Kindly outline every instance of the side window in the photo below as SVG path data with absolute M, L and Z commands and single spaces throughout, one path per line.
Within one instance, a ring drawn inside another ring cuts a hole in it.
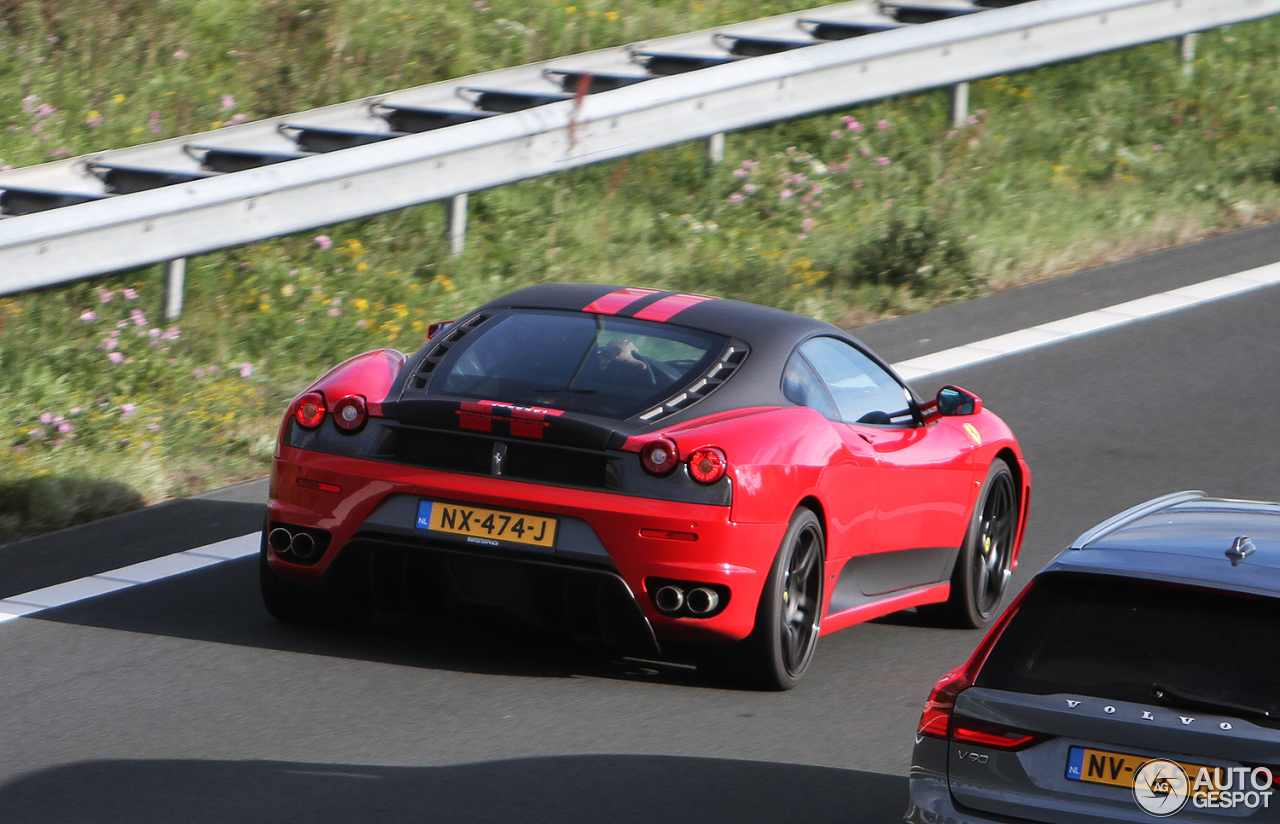
M 784 371 L 783 382 L 783 393 L 787 399 L 798 405 L 812 408 L 831 420 L 840 420 L 840 416 L 832 399 L 821 380 L 807 361 L 796 352 L 790 358 Z
M 877 425 L 888 425 L 910 421 L 908 391 L 887 372 L 864 354 L 846 342 L 830 337 L 818 337 L 805 342 L 799 350 L 813 367 L 833 397 L 841 419 L 847 422 Z

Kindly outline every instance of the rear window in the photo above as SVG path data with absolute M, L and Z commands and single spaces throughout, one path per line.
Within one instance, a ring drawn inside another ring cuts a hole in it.
M 1139 703 L 1153 703 L 1153 687 L 1158 684 L 1170 693 L 1239 705 L 1273 713 L 1280 712 L 1280 602 L 1276 599 L 1109 576 L 1059 574 L 1040 577 L 999 640 L 977 678 L 977 686 L 1035 694 L 1071 693 Z
M 512 311 L 493 319 L 463 339 L 438 370 L 429 390 L 434 394 L 554 408 L 622 419 L 643 412 L 681 390 L 713 365 L 729 341 L 721 336 L 666 324 L 609 317 L 594 314 L 541 311 Z

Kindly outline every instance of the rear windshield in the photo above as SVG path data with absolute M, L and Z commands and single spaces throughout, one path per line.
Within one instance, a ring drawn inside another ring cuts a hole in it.
M 1280 602 L 1275 599 L 1109 576 L 1058 574 L 1039 579 L 998 641 L 975 683 L 979 686 L 1035 694 L 1071 693 L 1139 703 L 1166 703 L 1172 706 L 1200 706 L 1234 715 L 1222 702 L 1277 714 L 1280 710 Z M 1158 685 L 1165 691 L 1166 699 L 1157 702 L 1152 690 Z
M 493 319 L 463 339 L 438 370 L 429 390 L 434 394 L 554 408 L 622 419 L 639 413 L 674 395 L 714 364 L 729 341 L 722 336 L 661 323 L 616 318 L 580 312 L 513 311 Z

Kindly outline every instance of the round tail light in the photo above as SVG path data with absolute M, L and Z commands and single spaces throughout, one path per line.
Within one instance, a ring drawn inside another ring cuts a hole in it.
M 691 455 L 688 462 L 690 474 L 697 481 L 708 484 L 716 482 L 725 474 L 727 467 L 727 460 L 723 451 L 716 447 L 703 447 L 694 451 Z
M 655 475 L 666 475 L 673 471 L 678 462 L 678 452 L 676 444 L 672 440 L 665 438 L 659 438 L 646 444 L 641 450 L 640 455 L 642 464 L 646 470 Z
M 298 424 L 308 429 L 313 429 L 319 426 L 323 421 L 327 410 L 324 396 L 318 392 L 308 392 L 299 398 L 296 404 L 295 418 Z
M 341 429 L 352 432 L 360 429 L 365 423 L 368 417 L 366 402 L 363 396 L 357 395 L 348 395 L 337 402 L 333 409 L 335 423 Z

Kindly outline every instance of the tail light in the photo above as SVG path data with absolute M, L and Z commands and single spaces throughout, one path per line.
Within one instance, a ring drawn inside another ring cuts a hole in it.
M 341 429 L 351 432 L 359 430 L 365 423 L 368 416 L 366 402 L 363 396 L 357 395 L 348 395 L 340 400 L 334 405 L 333 412 L 336 425 Z
M 648 443 L 640 450 L 640 457 L 642 464 L 646 470 L 655 475 L 666 475 L 675 469 L 678 462 L 678 452 L 676 444 L 672 440 L 665 438 L 659 438 Z
M 946 674 L 936 683 L 925 703 L 916 736 L 946 739 L 954 733 L 952 729 L 952 717 L 956 698 L 964 690 L 973 685 L 980 670 L 995 644 L 1028 593 L 1034 587 L 1034 581 L 1022 591 L 987 634 L 966 663 Z M 975 727 L 970 733 L 979 734 L 979 730 Z
M 691 455 L 688 462 L 690 473 L 696 481 L 707 484 L 714 483 L 724 476 L 727 468 L 727 460 L 723 451 L 716 447 L 703 447 L 694 451 Z
M 319 426 L 323 421 L 327 410 L 324 396 L 318 392 L 308 392 L 299 398 L 296 404 L 295 418 L 299 425 L 308 429 L 313 429 Z
M 1046 736 L 979 720 L 953 716 L 951 723 L 951 739 L 987 747 L 1016 752 L 1027 748 L 1046 739 Z

